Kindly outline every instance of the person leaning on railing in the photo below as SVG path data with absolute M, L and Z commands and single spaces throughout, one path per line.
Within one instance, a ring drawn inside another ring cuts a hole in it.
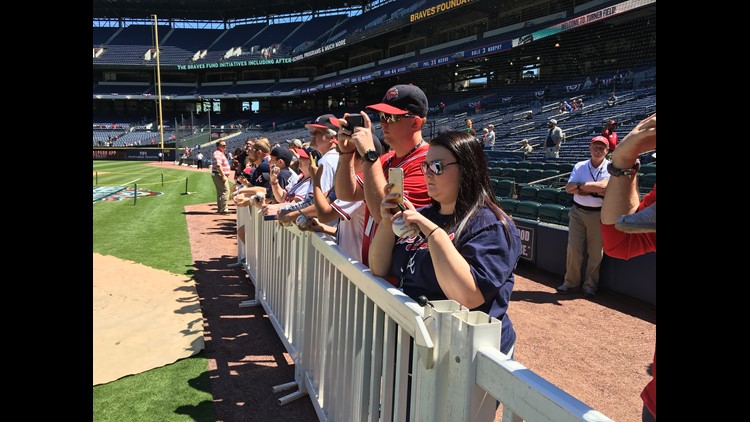
M 384 186 L 385 196 L 380 206 L 381 221 L 369 250 L 369 263 L 373 274 L 380 276 L 395 276 L 399 280 L 397 286 L 413 299 L 423 295 L 430 300 L 452 299 L 471 309 L 484 312 L 502 321 L 500 351 L 513 358 L 516 335 L 511 320 L 506 313 L 514 283 L 513 271 L 521 254 L 521 245 L 519 233 L 511 218 L 497 205 L 490 182 L 483 146 L 464 130 L 442 133 L 432 140 L 425 160 L 421 166 L 432 203 L 418 210 L 406 199 L 404 212 L 397 209 L 398 194 L 390 192 L 392 184 Z M 406 225 L 415 225 L 413 231 L 399 238 L 393 233 L 400 216 Z

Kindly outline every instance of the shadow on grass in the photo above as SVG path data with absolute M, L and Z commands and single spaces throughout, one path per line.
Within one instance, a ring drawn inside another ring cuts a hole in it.
M 216 420 L 214 405 L 211 400 L 204 400 L 196 405 L 185 405 L 177 407 L 174 411 L 174 414 L 185 415 L 197 422 L 207 422 Z M 205 392 L 210 393 L 210 375 L 208 370 L 198 375 L 198 376 L 187 381 L 188 385 L 194 389 Z

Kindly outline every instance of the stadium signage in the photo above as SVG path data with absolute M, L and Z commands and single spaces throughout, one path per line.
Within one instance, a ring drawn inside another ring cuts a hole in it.
M 603 19 L 654 3 L 657 0 L 629 0 L 609 7 L 603 8 L 585 15 L 573 18 L 563 22 L 518 38 L 513 39 L 512 43 L 513 47 L 546 37 L 584 25 L 599 21 Z
M 420 62 L 419 68 L 427 68 L 440 65 L 447 64 L 453 61 L 451 55 L 447 55 L 427 60 Z
M 323 53 L 335 48 L 341 47 L 346 45 L 346 39 L 343 39 L 312 50 L 306 52 L 289 59 L 292 63 L 315 55 Z
M 473 0 L 449 0 L 436 5 L 416 12 L 411 14 L 409 18 L 410 22 L 414 22 L 434 15 L 438 13 L 445 12 L 455 7 L 463 5 L 471 2 Z
M 535 257 L 534 241 L 535 237 L 535 229 L 531 227 L 525 226 L 521 224 L 516 220 L 516 226 L 519 232 L 519 236 L 521 241 L 522 250 L 521 257 L 525 259 L 533 262 Z
M 177 65 L 178 70 L 210 69 L 215 68 L 235 67 L 250 66 L 254 66 L 275 64 L 292 63 L 292 58 L 275 58 L 273 59 L 245 60 L 215 63 L 197 63 L 185 65 Z
M 384 70 L 383 69 L 382 75 L 385 76 L 393 75 L 406 72 L 407 70 L 407 66 L 400 66 L 400 67 Z
M 490 54 L 494 54 L 512 47 L 512 43 L 511 40 L 506 40 L 501 42 L 491 44 L 473 49 L 464 51 L 464 58 L 478 57 Z

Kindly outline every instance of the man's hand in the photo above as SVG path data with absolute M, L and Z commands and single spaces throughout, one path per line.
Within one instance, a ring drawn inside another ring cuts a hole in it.
M 338 148 L 341 153 L 346 153 L 353 152 L 356 148 L 356 146 L 352 140 L 351 136 L 353 132 L 346 127 L 347 123 L 345 119 L 351 114 L 345 113 L 343 117 L 339 119 L 340 128 L 339 129 L 337 138 L 338 144 Z
M 372 124 L 368 115 L 364 111 L 359 113 L 363 116 L 364 126 L 355 128 L 354 132 L 351 139 L 355 144 L 360 156 L 364 156 L 366 151 L 374 149 L 374 143 L 372 133 Z

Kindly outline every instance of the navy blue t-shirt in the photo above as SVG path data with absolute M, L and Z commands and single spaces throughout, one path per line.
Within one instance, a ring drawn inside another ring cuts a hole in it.
M 456 244 L 459 252 L 469 264 L 472 276 L 485 298 L 484 304 L 472 310 L 482 311 L 502 321 L 501 344 L 500 350 L 507 354 L 515 341 L 516 335 L 511 322 L 506 313 L 514 283 L 513 271 L 521 254 L 521 244 L 518 231 L 511 220 L 507 220 L 512 238 L 512 247 L 501 221 L 485 206 L 470 221 Z M 424 295 L 430 300 L 443 300 L 447 299 L 438 282 L 427 243 L 419 233 L 415 236 L 398 239 L 394 247 L 392 257 L 392 272 L 399 280 L 399 285 L 405 294 L 416 300 L 419 296 Z M 455 227 L 446 228 L 453 216 L 441 215 L 431 205 L 417 210 L 422 214 L 445 230 L 453 240 L 455 233 Z
M 273 198 L 273 194 L 270 183 L 270 167 L 268 161 L 262 160 L 260 164 L 256 167 L 252 173 L 249 182 L 254 186 L 261 186 L 266 188 L 266 198 Z

